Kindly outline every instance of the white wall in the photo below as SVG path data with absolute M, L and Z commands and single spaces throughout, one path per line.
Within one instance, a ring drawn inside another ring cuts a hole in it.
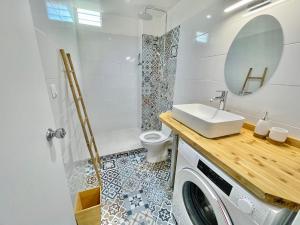
M 96 27 L 78 24 L 75 15 L 73 23 L 49 20 L 47 16 L 46 0 L 30 0 L 39 48 L 49 90 L 49 94 L 57 127 L 64 127 L 67 131 L 67 136 L 63 143 L 63 154 L 67 175 L 71 173 L 75 161 L 82 160 L 89 158 L 73 100 L 68 85 L 58 50 L 62 48 L 71 53 L 84 96 L 98 147 L 101 149 L 100 154 L 103 155 L 120 152 L 140 147 L 139 137 L 141 124 L 141 82 L 140 77 L 141 73 L 137 66 L 138 53 L 141 52 L 141 33 L 160 35 L 164 32 L 164 17 L 154 13 L 153 21 L 143 21 L 136 18 L 120 16 L 121 15 L 102 13 L 102 27 Z M 95 10 L 101 10 L 98 2 L 80 2 L 69 0 L 63 0 L 58 3 L 67 5 L 76 14 L 76 7 L 80 7 Z M 50 87 L 54 83 L 58 90 L 58 96 L 55 100 L 51 96 Z M 55 0 L 47 1 L 57 3 Z M 129 56 L 130 60 L 125 59 Z
M 290 0 L 249 17 L 242 17 L 242 13 L 238 13 L 224 18 L 223 13 L 224 6 L 220 3 L 213 5 L 182 23 L 177 67 L 175 94 L 175 103 L 185 103 L 198 102 L 209 104 L 209 99 L 216 95 L 215 90 L 227 89 L 224 77 L 224 66 L 229 47 L 240 29 L 252 18 L 260 14 L 268 14 L 272 15 L 279 20 L 283 28 L 284 36 L 284 48 L 282 58 L 277 70 L 269 82 L 262 89 L 251 95 L 243 97 L 229 94 L 227 103 L 228 109 L 243 115 L 250 121 L 255 122 L 263 115 L 263 111 L 268 110 L 273 124 L 279 126 L 287 128 L 293 136 L 300 137 L 300 119 L 299 114 L 300 106 L 299 102 L 300 94 L 300 81 L 299 76 L 300 66 L 299 62 L 300 54 L 300 27 L 297 22 L 300 18 L 299 10 L 300 2 L 296 0 Z M 195 35 L 197 31 L 208 33 L 209 38 L 207 44 L 195 42 Z M 205 19 L 207 14 L 214 16 L 209 20 Z M 186 15 L 190 13 L 186 10 Z
M 59 53 L 59 49 L 62 48 L 71 54 L 79 82 L 81 79 L 81 70 L 77 39 L 76 24 L 73 23 L 49 20 L 47 14 L 46 1 L 36 0 L 30 0 L 31 9 L 38 42 L 39 50 L 43 66 L 46 81 L 48 88 L 50 101 L 56 124 L 56 128 L 66 128 L 67 134 L 62 143 L 62 153 L 67 175 L 71 173 L 75 161 L 82 160 L 88 157 L 88 153 L 81 128 L 72 95 L 67 82 L 67 78 L 64 72 L 64 67 Z M 50 87 L 51 83 L 56 86 L 58 94 L 57 98 L 53 99 L 51 94 Z M 67 5 L 72 9 L 72 1 L 70 0 L 59 1 Z
M 104 155 L 129 150 L 127 145 L 129 141 L 125 140 L 123 144 L 115 146 L 116 138 L 121 142 L 120 138 L 127 139 L 127 133 L 134 132 L 135 134 L 133 142 L 139 143 L 138 134 L 140 133 L 141 117 L 140 86 L 137 60 L 139 49 L 139 40 L 137 35 L 138 29 L 137 23 L 133 23 L 136 27 L 136 33 L 135 37 L 131 31 L 125 32 L 124 29 L 121 33 L 117 25 L 109 29 L 111 30 L 100 29 L 96 27 L 78 25 L 78 41 L 80 52 L 81 62 L 83 73 L 83 86 L 90 118 L 93 125 L 95 135 L 101 150 L 99 154 Z M 118 20 L 113 23 L 118 25 Z M 117 131 L 125 131 L 120 133 Z
M 74 162 L 89 158 L 73 100 L 68 85 L 58 50 L 62 48 L 71 53 L 85 100 L 98 147 L 101 155 L 119 152 L 139 147 L 140 122 L 141 118 L 140 86 L 137 64 L 137 57 L 139 50 L 139 35 L 142 28 L 137 18 L 133 18 L 108 14 L 102 14 L 102 27 L 96 27 L 78 24 L 76 20 L 72 23 L 49 20 L 47 16 L 46 1 L 30 0 L 39 48 L 46 76 L 46 81 L 49 88 L 49 94 L 57 127 L 64 127 L 67 131 L 67 136 L 63 143 L 63 154 L 67 175 L 71 174 Z M 58 96 L 55 100 L 51 97 L 50 84 L 55 84 L 58 90 Z M 76 13 L 72 0 L 64 0 L 59 2 L 65 4 Z M 91 9 L 98 8 L 97 3 Z M 128 55 L 132 59 L 127 61 Z M 115 142 L 116 138 L 120 141 Z
M 152 19 L 148 21 L 146 20 L 139 20 L 140 22 L 140 35 L 145 34 L 156 36 L 162 36 L 165 32 L 165 27 L 166 29 L 165 22 L 166 24 L 165 15 L 162 13 L 161 12 L 159 16 L 157 12 L 156 14 L 154 14 Z
M 119 35 L 136 36 L 138 35 L 138 20 L 135 18 L 121 16 L 117 15 L 106 14 L 102 15 L 102 27 L 96 29 L 105 33 L 115 34 Z M 78 26 L 82 29 L 88 26 L 82 25 Z
M 169 10 L 168 11 L 168 24 L 167 22 L 168 31 L 176 27 L 181 24 L 185 21 L 209 6 L 210 5 L 217 1 L 221 1 L 219 0 L 180 0 L 178 3 Z

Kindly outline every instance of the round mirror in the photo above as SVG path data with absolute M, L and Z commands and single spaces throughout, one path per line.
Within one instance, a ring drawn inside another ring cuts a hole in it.
M 253 93 L 259 89 L 265 84 L 266 84 L 276 70 L 281 58 L 283 47 L 283 32 L 280 23 L 273 16 L 267 15 L 262 15 L 253 19 L 242 28 L 234 40 L 230 48 L 226 59 L 225 70 L 225 78 L 228 89 L 233 93 L 237 95 L 247 95 Z

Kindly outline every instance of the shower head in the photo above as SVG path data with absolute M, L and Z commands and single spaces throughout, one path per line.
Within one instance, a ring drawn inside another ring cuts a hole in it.
M 144 10 L 144 11 L 139 13 L 138 15 L 140 19 L 145 20 L 152 20 L 153 16 L 150 14 L 146 12 L 146 10 Z
M 143 20 L 152 20 L 153 16 L 149 13 L 146 11 L 151 10 L 158 11 L 164 13 L 166 16 L 167 18 L 167 12 L 165 10 L 161 9 L 151 6 L 146 6 L 143 11 L 138 14 L 139 18 Z

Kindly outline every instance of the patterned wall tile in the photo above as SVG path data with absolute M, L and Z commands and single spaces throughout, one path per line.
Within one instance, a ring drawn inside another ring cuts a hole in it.
M 142 130 L 161 130 L 161 124 L 158 117 L 160 113 L 170 110 L 173 104 L 174 89 L 176 69 L 177 59 L 177 52 L 180 30 L 180 25 L 161 37 L 157 37 L 143 34 L 142 39 Z M 176 48 L 176 55 L 174 52 Z

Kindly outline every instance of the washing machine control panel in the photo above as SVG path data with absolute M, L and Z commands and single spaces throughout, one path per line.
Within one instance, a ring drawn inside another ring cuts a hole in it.
M 243 213 L 253 220 L 258 224 L 263 224 L 267 216 L 270 209 L 269 208 L 265 206 L 265 204 L 261 202 L 253 196 L 245 191 L 245 190 L 237 186 L 234 186 L 233 190 L 229 198 L 236 207 Z
M 268 213 L 265 207 L 264 207 L 251 195 L 238 185 L 233 185 L 234 181 L 230 182 L 230 179 L 225 179 L 221 176 L 220 176 L 218 172 L 209 167 L 205 161 L 200 159 L 198 161 L 197 168 L 213 183 L 229 198 L 240 211 L 259 224 L 262 224 L 266 217 Z
M 238 208 L 244 213 L 250 215 L 252 214 L 254 210 L 254 206 L 253 203 L 247 198 L 246 197 L 238 199 L 237 204 Z
M 232 190 L 232 185 L 225 180 L 219 175 L 205 164 L 202 160 L 199 160 L 198 163 L 197 167 L 205 176 L 222 190 L 225 194 L 229 196 Z

